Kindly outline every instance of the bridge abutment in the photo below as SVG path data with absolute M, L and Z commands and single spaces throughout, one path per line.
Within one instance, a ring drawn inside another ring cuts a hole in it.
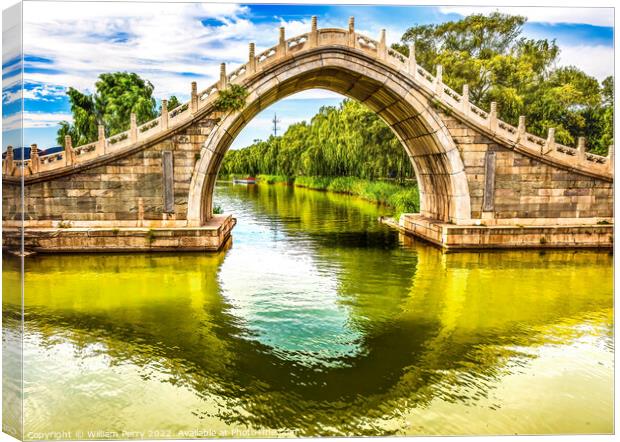
M 421 238 L 435 245 L 447 250 L 504 249 L 525 248 L 613 248 L 613 226 L 609 221 L 597 219 L 527 220 L 505 220 L 501 223 L 487 225 L 484 220 L 479 220 L 470 225 L 456 225 L 429 219 L 417 214 L 403 214 L 400 219 L 397 228 L 406 234 Z

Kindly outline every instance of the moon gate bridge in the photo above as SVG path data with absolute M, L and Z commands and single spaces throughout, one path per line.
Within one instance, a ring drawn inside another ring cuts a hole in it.
M 447 248 L 510 247 L 611 247 L 613 240 L 613 145 L 607 158 L 587 152 L 583 137 L 574 148 L 556 143 L 552 127 L 545 140 L 527 132 L 524 116 L 516 127 L 500 120 L 495 102 L 487 112 L 470 103 L 467 84 L 459 94 L 442 82 L 442 67 L 438 65 L 434 76 L 417 64 L 413 44 L 408 58 L 386 46 L 385 30 L 377 41 L 355 32 L 354 19 L 350 18 L 348 29 L 319 29 L 313 16 L 311 31 L 287 40 L 281 27 L 278 44 L 256 55 L 254 43 L 250 43 L 248 61 L 229 74 L 222 63 L 218 82 L 200 91 L 192 82 L 190 101 L 170 111 L 164 99 L 160 116 L 139 126 L 132 114 L 129 130 L 106 138 L 104 126 L 100 126 L 98 141 L 77 147 L 66 137 L 64 151 L 41 156 L 36 145 L 31 146 L 31 159 L 16 159 L 9 145 L 3 164 L 4 246 L 15 246 L 17 232 L 23 227 L 27 246 L 39 251 L 115 250 L 217 250 L 225 243 L 235 222 L 231 216 L 213 215 L 213 190 L 222 159 L 238 133 L 257 113 L 284 97 L 313 87 L 334 91 L 363 103 L 379 115 L 394 132 L 412 161 L 420 191 L 421 213 L 402 215 L 398 228 Z M 244 107 L 238 111 L 218 111 L 214 105 L 217 95 L 232 84 L 243 85 L 249 93 Z M 19 203 L 22 189 L 25 197 L 23 206 Z

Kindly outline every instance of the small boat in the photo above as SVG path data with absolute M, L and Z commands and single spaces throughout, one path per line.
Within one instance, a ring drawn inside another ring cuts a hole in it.
M 233 183 L 238 184 L 256 184 L 256 179 L 253 177 L 248 177 L 244 178 L 235 178 L 233 179 Z

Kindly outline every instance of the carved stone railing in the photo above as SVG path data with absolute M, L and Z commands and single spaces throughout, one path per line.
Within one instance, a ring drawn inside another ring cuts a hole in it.
M 492 103 L 488 112 L 470 103 L 468 85 L 464 86 L 461 95 L 442 82 L 442 67 L 438 66 L 435 76 L 416 63 L 415 45 L 411 45 L 408 57 L 386 46 L 385 31 L 381 32 L 379 40 L 375 40 L 355 32 L 354 19 L 350 18 L 348 29 L 330 28 L 318 29 L 316 17 L 312 17 L 310 32 L 286 40 L 284 28 L 280 28 L 278 44 L 255 55 L 255 45 L 250 42 L 248 61 L 227 75 L 226 66 L 222 64 L 218 81 L 199 92 L 194 81 L 191 86 L 190 100 L 168 112 L 166 100 L 162 100 L 162 114 L 153 120 L 137 125 L 136 118 L 132 113 L 129 130 L 106 138 L 103 126 L 99 126 L 99 136 L 97 141 L 72 148 L 70 136 L 65 139 L 65 151 L 42 156 L 35 153 L 31 160 L 20 161 L 13 158 L 11 147 L 1 165 L 5 176 L 31 175 L 87 162 L 99 156 L 129 149 L 137 143 L 155 139 L 163 133 L 191 121 L 199 110 L 211 105 L 221 91 L 232 83 L 241 84 L 249 77 L 255 75 L 275 62 L 289 55 L 323 46 L 345 46 L 377 59 L 408 75 L 418 85 L 432 95 L 437 102 L 455 112 L 464 120 L 480 127 L 505 141 L 506 145 L 511 145 L 536 155 L 541 155 L 570 166 L 585 167 L 594 172 L 613 175 L 613 145 L 609 149 L 609 155 L 605 157 L 586 152 L 585 139 L 580 138 L 577 147 L 565 146 L 555 142 L 555 129 L 550 127 L 547 140 L 526 132 L 524 117 L 520 117 L 518 128 L 498 119 L 496 103 Z

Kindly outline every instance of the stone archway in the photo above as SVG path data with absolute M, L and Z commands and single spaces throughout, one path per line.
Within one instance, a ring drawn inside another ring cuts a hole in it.
M 229 113 L 222 117 L 204 144 L 191 179 L 188 203 L 188 222 L 194 225 L 201 225 L 212 217 L 212 199 L 215 182 L 224 156 L 234 139 L 248 122 L 261 111 L 273 103 L 291 94 L 313 88 L 327 89 L 359 101 L 378 114 L 395 133 L 411 159 L 420 190 L 421 214 L 430 219 L 460 224 L 471 219 L 470 197 L 467 178 L 459 151 L 455 145 L 446 126 L 434 110 L 433 99 L 405 74 L 371 57 L 344 47 L 331 47 L 312 50 L 295 56 L 286 57 L 243 83 L 249 93 L 246 105 L 242 111 Z

